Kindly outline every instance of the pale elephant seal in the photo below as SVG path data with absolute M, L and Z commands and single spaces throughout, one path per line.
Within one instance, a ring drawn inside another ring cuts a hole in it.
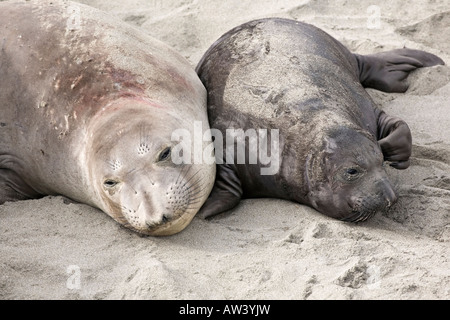
M 271 197 L 291 200 L 308 205 L 329 216 L 343 220 L 356 222 L 365 220 L 378 211 L 391 206 L 397 198 L 383 167 L 384 160 L 389 161 L 391 166 L 400 169 L 408 168 L 411 151 L 411 133 L 406 123 L 383 112 L 375 106 L 363 86 L 389 91 L 405 91 L 407 87 L 403 80 L 412 69 L 444 63 L 438 57 L 421 51 L 405 49 L 365 56 L 351 54 L 343 45 L 326 33 L 311 25 L 287 19 L 269 18 L 246 23 L 231 30 L 212 45 L 202 58 L 196 69 L 208 92 L 208 112 L 211 128 L 218 129 L 222 136 L 236 138 L 236 129 L 242 129 L 240 139 L 215 141 L 216 148 L 223 150 L 223 164 L 218 165 L 215 187 L 198 215 L 206 217 L 231 209 L 244 197 Z M 254 131 L 271 129 L 272 135 L 258 135 L 267 145 L 267 154 L 249 145 L 258 139 Z M 261 174 L 263 167 L 268 170 L 268 166 L 278 165 L 272 174 Z M 246 163 L 237 160 L 238 150 L 245 150 Z M 274 156 L 274 164 L 261 159 L 261 154 Z M 248 160 L 256 154 L 259 158 L 252 165 Z M 235 129 L 233 134 L 226 135 L 231 128 Z
M 180 231 L 187 226 L 207 198 L 214 183 L 215 164 L 176 164 L 171 160 L 171 149 L 179 143 L 172 140 L 172 133 L 179 129 L 194 131 L 194 122 L 203 123 L 202 132 L 208 132 L 206 105 L 206 92 L 194 70 L 186 60 L 166 45 L 98 10 L 76 3 L 56 1 L 33 1 L 11 2 L 0 2 L 0 204 L 4 202 L 58 194 L 101 209 L 120 223 L 138 232 L 151 235 L 169 235 Z

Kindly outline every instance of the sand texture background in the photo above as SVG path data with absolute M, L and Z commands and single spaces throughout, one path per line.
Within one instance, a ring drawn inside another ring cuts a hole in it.
M 142 237 L 121 227 L 104 213 L 82 204 L 73 203 L 62 197 L 52 197 L 0 205 L 0 299 L 450 299 L 450 66 L 440 66 L 416 71 L 409 79 L 411 86 L 406 94 L 390 94 L 369 90 L 375 102 L 389 113 L 404 118 L 413 132 L 413 154 L 411 167 L 404 171 L 389 170 L 389 174 L 400 196 L 397 204 L 387 212 L 376 216 L 369 222 L 357 225 L 335 221 L 299 204 L 273 199 L 253 199 L 244 201 L 234 210 L 208 221 L 196 217 L 188 228 L 175 236 L 160 238 Z M 311 23 L 327 31 L 353 51 L 363 54 L 404 47 L 426 50 L 438 55 L 450 65 L 450 2 L 446 0 L 395 0 L 371 7 L 375 1 L 337 0 L 320 1 L 308 0 L 226 0 L 143 0 L 121 1 L 86 0 L 80 1 L 109 12 L 172 46 L 189 60 L 194 67 L 208 47 L 222 34 L 237 25 L 253 19 L 273 16 L 291 18 Z

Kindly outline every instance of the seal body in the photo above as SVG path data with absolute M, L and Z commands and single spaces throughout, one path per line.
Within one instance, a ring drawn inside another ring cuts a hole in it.
M 227 130 L 241 128 L 244 136 L 233 141 L 223 140 L 223 145 L 218 142 L 216 147 L 223 151 L 223 161 L 218 166 L 215 187 L 200 213 L 205 218 L 232 208 L 244 197 L 272 197 L 286 199 L 308 205 L 331 217 L 353 222 L 366 220 L 376 212 L 391 206 L 397 198 L 383 167 L 388 160 L 394 168 L 403 169 L 408 168 L 411 151 L 411 136 L 408 126 L 400 119 L 388 115 L 376 107 L 364 88 L 370 86 L 381 90 L 401 92 L 407 89 L 404 80 L 410 71 L 420 67 L 444 63 L 438 57 L 421 51 L 405 49 L 367 56 L 354 55 L 330 35 L 311 25 L 287 19 L 270 18 L 248 22 L 231 30 L 214 43 L 202 58 L 196 69 L 208 92 L 208 113 L 211 127 L 226 135 Z M 278 134 L 266 139 L 268 152 L 275 160 L 276 168 L 269 174 L 262 174 L 261 169 L 269 164 L 261 159 L 262 152 L 256 151 L 248 130 L 263 129 Z M 246 162 L 242 163 L 237 157 L 237 150 L 245 150 Z M 255 164 L 248 161 L 255 152 L 259 156 Z
M 209 130 L 206 109 L 206 91 L 193 69 L 186 60 L 168 46 L 98 10 L 77 3 L 54 1 L 0 2 L 0 134 L 0 204 L 4 202 L 58 194 L 101 209 L 120 223 L 138 232 L 153 235 L 166 235 L 175 233 L 187 226 L 207 197 L 213 185 L 215 174 L 215 164 L 175 164 L 170 153 L 176 144 L 172 139 L 172 132 L 180 128 L 192 133 L 195 121 L 202 124 L 202 133 Z M 204 145 L 210 143 L 205 137 Z

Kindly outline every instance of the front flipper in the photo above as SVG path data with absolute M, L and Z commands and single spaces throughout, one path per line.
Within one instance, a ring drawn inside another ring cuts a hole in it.
M 379 116 L 378 121 L 378 141 L 384 156 L 384 161 L 391 161 L 390 166 L 391 166 L 397 169 L 405 169 L 409 167 L 410 163 L 409 157 L 410 158 L 412 150 L 412 138 L 410 130 L 406 122 L 398 118 L 387 115 L 386 113 L 382 111 Z
M 404 92 L 408 89 L 408 85 L 405 80 L 410 72 L 418 68 L 445 64 L 442 59 L 430 53 L 418 50 L 404 48 L 368 55 L 362 55 L 354 54 L 358 63 L 360 81 L 363 86 L 386 92 Z
M 9 201 L 14 201 L 23 200 L 31 198 L 35 198 L 39 195 L 30 187 L 16 174 L 12 170 L 0 168 L 0 204 Z
M 223 164 L 224 165 L 217 165 L 216 181 L 210 195 L 209 196 L 205 203 L 197 214 L 197 216 L 205 219 L 234 208 L 241 201 L 242 191 L 241 183 L 236 173 L 231 166 Z

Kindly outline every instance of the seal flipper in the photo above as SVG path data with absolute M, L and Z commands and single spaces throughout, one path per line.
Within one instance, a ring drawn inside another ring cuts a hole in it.
M 0 205 L 8 201 L 15 201 L 28 199 L 35 198 L 39 195 L 21 179 L 17 174 L 10 170 L 6 169 L 0 168 Z
M 408 88 L 408 84 L 404 81 L 410 72 L 418 68 L 445 64 L 443 60 L 433 54 L 423 51 L 404 48 L 368 55 L 362 55 L 354 54 L 358 63 L 359 77 L 361 84 L 365 87 L 372 88 L 386 92 L 405 92 Z
M 197 216 L 205 219 L 229 210 L 237 206 L 241 199 L 243 193 L 241 183 L 236 173 L 231 166 L 224 164 L 222 165 L 217 165 L 216 181 L 212 190 L 208 198 L 198 213 Z
M 398 118 L 387 115 L 384 111 L 381 111 L 378 120 L 378 141 L 384 156 L 384 161 L 391 161 L 390 166 L 391 166 L 397 169 L 404 169 L 408 168 L 410 164 L 409 157 L 411 156 L 412 148 L 412 138 L 410 130 L 406 122 Z

